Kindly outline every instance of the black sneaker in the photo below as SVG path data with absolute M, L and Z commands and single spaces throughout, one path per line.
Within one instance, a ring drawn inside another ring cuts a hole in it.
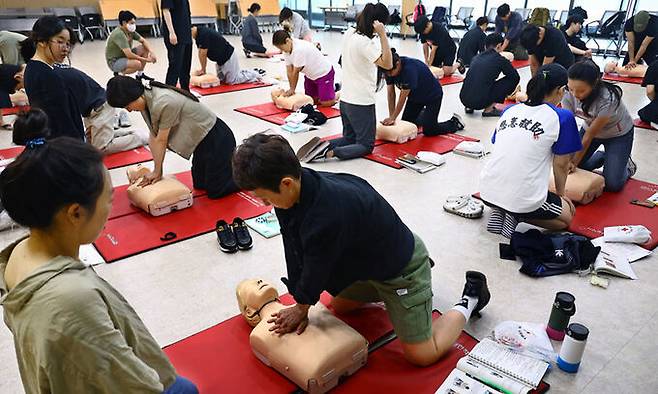
M 243 49 L 244 53 L 247 58 L 251 58 L 251 52 L 246 49 Z
M 465 108 L 465 113 L 468 114 L 472 114 L 474 113 L 474 109 L 466 107 Z
M 460 73 L 461 74 L 465 74 L 466 70 L 466 68 L 462 59 L 457 59 L 458 65 L 459 63 L 458 70 Z
M 490 111 L 483 111 L 482 113 L 482 117 L 499 117 L 503 114 L 502 113 L 499 109 L 494 106 L 492 110 Z
M 326 158 L 326 155 L 329 150 L 330 144 L 328 141 L 323 141 L 313 149 L 309 153 L 302 161 L 306 163 L 311 163 L 311 162 Z
M 301 161 L 303 161 L 309 153 L 321 143 L 321 139 L 318 136 L 314 137 L 301 147 L 296 153 L 297 158 Z
M 236 237 L 231 226 L 223 220 L 219 220 L 216 224 L 216 232 L 219 244 L 220 250 L 226 253 L 235 253 L 238 249 L 238 245 Z
M 465 126 L 462 117 L 455 113 L 453 113 L 452 119 L 451 119 L 455 125 L 456 129 L 455 131 L 459 131 L 464 130 Z
M 634 176 L 637 170 L 637 164 L 633 161 L 631 157 L 629 157 L 627 164 L 627 168 L 629 172 L 629 178 Z
M 253 242 L 247 226 L 243 219 L 236 217 L 233 222 L 231 226 L 233 230 L 237 244 L 238 249 L 243 250 L 247 250 L 252 248 Z
M 342 87 L 341 83 L 335 83 L 334 88 L 335 92 L 339 92 L 340 91 Z
M 466 284 L 465 284 L 462 296 L 477 297 L 479 302 L 473 312 L 473 316 L 480 316 L 479 312 L 489 303 L 491 296 L 487 284 L 487 280 L 485 275 L 476 271 L 467 271 L 466 274 Z

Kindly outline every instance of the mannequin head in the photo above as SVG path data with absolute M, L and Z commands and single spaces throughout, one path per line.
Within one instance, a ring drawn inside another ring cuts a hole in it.
M 236 292 L 236 296 L 241 314 L 250 326 L 255 327 L 261 320 L 260 311 L 263 306 L 270 302 L 278 299 L 278 291 L 269 283 L 259 279 L 248 279 L 239 283 Z
M 607 73 L 615 73 L 617 68 L 617 63 L 613 61 L 609 61 L 611 62 L 607 62 L 604 67 L 604 72 Z

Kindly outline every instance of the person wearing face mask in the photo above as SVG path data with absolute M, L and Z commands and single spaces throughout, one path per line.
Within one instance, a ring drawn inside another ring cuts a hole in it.
M 108 66 L 115 75 L 120 74 L 131 74 L 136 72 L 139 74 L 143 71 L 147 63 L 156 63 L 157 59 L 147 41 L 141 35 L 136 32 L 136 17 L 131 11 L 121 10 L 118 16 L 119 25 L 112 32 L 107 39 L 105 55 Z M 135 41 L 141 44 L 133 47 Z
M 55 64 L 64 62 L 70 51 L 70 40 L 72 35 L 70 31 L 61 20 L 54 16 L 42 16 L 36 21 L 28 38 L 21 43 L 21 52 L 25 59 L 30 59 L 26 65 L 24 75 L 24 83 L 27 96 L 32 107 L 41 109 L 48 115 L 51 132 L 50 138 L 66 136 L 81 140 L 85 140 L 85 130 L 83 124 L 81 111 L 72 89 L 58 73 L 54 68 Z

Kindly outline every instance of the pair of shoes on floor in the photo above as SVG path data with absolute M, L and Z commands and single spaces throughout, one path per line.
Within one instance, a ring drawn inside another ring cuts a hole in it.
M 478 299 L 478 303 L 473 312 L 473 316 L 480 317 L 480 311 L 489 303 L 491 296 L 487 283 L 487 278 L 483 273 L 475 271 L 466 271 L 466 281 L 462 296 L 474 297 Z
M 229 224 L 223 220 L 216 221 L 216 232 L 219 244 L 220 250 L 226 253 L 234 253 L 240 250 L 247 250 L 252 248 L 253 242 L 247 226 L 243 219 L 239 218 L 235 218 L 233 223 Z
M 329 149 L 330 143 L 327 141 L 323 141 L 318 137 L 313 137 L 310 141 L 305 144 L 297 151 L 296 155 L 299 160 L 304 163 L 308 163 L 325 158 L 327 153 Z

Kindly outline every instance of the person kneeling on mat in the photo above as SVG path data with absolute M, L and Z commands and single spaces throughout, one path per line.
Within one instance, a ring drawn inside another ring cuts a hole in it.
M 505 111 L 499 120 L 492 137 L 493 151 L 481 174 L 480 181 L 481 197 L 486 204 L 494 208 L 488 227 L 489 231 L 510 237 L 518 222 L 525 222 L 552 230 L 564 230 L 571 222 L 576 209 L 573 204 L 565 195 L 565 186 L 572 154 L 582 149 L 574 114 L 569 111 L 558 107 L 568 81 L 566 69 L 558 64 L 543 65 L 527 85 L 528 100 Z M 549 192 L 549 178 L 552 166 L 554 174 L 556 193 Z
M 438 118 L 442 102 L 443 94 L 441 86 L 430 70 L 428 66 L 419 60 L 407 57 L 401 57 L 396 53 L 395 49 L 391 49 L 393 67 L 387 70 L 379 67 L 386 77 L 389 116 L 381 122 L 387 126 L 395 124 L 397 118 L 402 112 L 402 120 L 411 122 L 422 128 L 424 136 L 434 136 L 442 134 L 453 133 L 464 129 L 463 120 L 455 113 L 450 120 L 438 123 Z M 396 105 L 396 87 L 401 91 Z
M 304 80 L 304 84 L 305 94 L 313 98 L 315 103 L 321 106 L 329 107 L 334 105 L 337 101 L 334 83 L 334 70 L 332 65 L 318 49 L 312 44 L 307 41 L 291 37 L 288 31 L 284 30 L 280 30 L 274 33 L 272 41 L 273 45 L 282 51 L 285 61 L 290 89 L 283 94 L 287 97 L 294 95 L 299 78 L 299 74 L 303 71 L 305 75 Z
M 198 390 L 192 382 L 177 375 L 171 363 L 138 315 L 119 292 L 78 259 L 81 245 L 93 243 L 105 225 L 112 206 L 112 187 L 110 174 L 103 164 L 101 152 L 84 142 L 66 136 L 47 141 L 40 137 L 27 141 L 27 147 L 0 175 L 0 202 L 14 221 L 30 229 L 29 235 L 11 244 L 0 253 L 0 298 L 7 326 L 13 334 L 23 386 L 26 393 L 132 393 L 197 394 Z
M 130 111 L 140 111 L 150 130 L 149 146 L 154 158 L 154 171 L 142 176 L 141 187 L 159 181 L 163 175 L 163 164 L 167 147 L 187 160 L 192 156 L 192 175 L 194 188 L 206 190 L 209 198 L 216 199 L 238 190 L 232 178 L 231 157 L 236 145 L 234 135 L 230 128 L 209 109 L 199 102 L 198 98 L 187 91 L 151 80 L 146 83 L 126 76 L 115 76 L 107 82 L 107 103 L 116 108 L 124 108 Z
M 236 183 L 273 206 L 282 230 L 288 276 L 284 282 L 298 305 L 278 311 L 270 317 L 275 334 L 300 333 L 308 326 L 308 309 L 318 302 L 322 292 L 327 291 L 334 296 L 331 305 L 338 314 L 356 310 L 369 302 L 384 302 L 397 336 L 401 340 L 405 358 L 415 365 L 426 366 L 435 362 L 452 347 L 472 313 L 477 313 L 489 302 L 490 296 L 485 276 L 480 272 L 467 271 L 463 297 L 454 307 L 432 323 L 431 262 L 423 241 L 408 228 L 385 199 L 363 179 L 349 174 L 320 173 L 302 167 L 287 141 L 279 135 L 256 134 L 248 138 L 237 149 L 233 159 L 234 176 Z M 365 224 L 370 231 L 362 231 Z
M 201 26 L 192 26 L 191 31 L 192 37 L 195 41 L 198 49 L 198 56 L 200 65 L 200 69 L 193 74 L 196 76 L 206 75 L 207 63 L 208 59 L 215 62 L 217 75 L 221 82 L 232 85 L 260 81 L 263 77 L 258 71 L 252 70 L 241 69 L 237 54 L 231 44 L 217 31 Z
M 466 76 L 460 92 L 460 99 L 465 108 L 465 112 L 470 114 L 477 110 L 483 109 L 482 117 L 496 117 L 501 115 L 500 111 L 494 107 L 496 103 L 503 103 L 507 97 L 513 93 L 518 85 L 520 77 L 517 71 L 507 59 L 500 55 L 504 39 L 499 33 L 493 33 L 485 38 L 486 51 L 476 56 L 471 62 L 469 72 Z M 505 76 L 499 79 L 501 73 Z
M 457 46 L 445 27 L 438 23 L 430 21 L 426 16 L 421 16 L 414 24 L 415 31 L 420 37 L 423 47 L 424 58 L 427 65 L 442 68 L 444 77 L 450 76 L 459 69 L 460 73 L 465 73 L 465 66 L 460 63 L 455 63 L 457 50 Z
M 658 59 L 649 66 L 642 82 L 642 86 L 646 88 L 646 97 L 652 101 L 637 112 L 641 120 L 645 122 L 654 124 L 658 123 L 658 101 L 656 95 L 656 85 L 658 85 Z
M 634 137 L 634 127 L 633 120 L 622 99 L 622 89 L 618 86 L 609 82 L 602 80 L 599 68 L 591 59 L 574 64 L 569 70 L 569 91 L 565 93 L 561 103 L 562 107 L 573 112 L 576 116 L 585 120 L 585 125 L 580 132 L 584 148 L 571 159 L 571 171 L 577 167 L 590 171 L 603 167 L 603 175 L 605 179 L 605 190 L 614 192 L 620 191 L 628 180 L 635 174 L 637 167 L 631 156 Z M 597 150 L 602 144 L 605 150 L 602 152 Z

